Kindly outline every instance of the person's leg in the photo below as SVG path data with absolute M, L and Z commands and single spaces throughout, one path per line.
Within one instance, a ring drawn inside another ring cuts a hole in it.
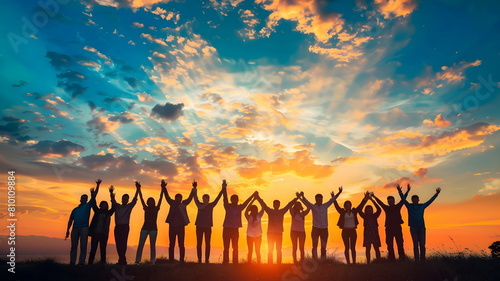
M 374 246 L 375 253 L 376 255 L 376 259 L 379 260 L 380 260 L 381 256 L 380 249 L 380 247 L 376 246 Z
M 414 256 L 415 261 L 419 261 L 419 254 L 418 241 L 418 237 L 419 231 L 418 233 L 418 228 L 412 227 L 410 227 L 410 231 L 412 239 L 413 244 Z
M 175 227 L 169 225 L 169 259 L 171 262 L 174 261 L 174 251 L 176 235 Z
M 254 243 L 253 238 L 247 235 L 247 251 L 248 249 L 247 258 L 247 262 L 250 263 L 252 262 L 252 258 L 253 244 Z
M 185 262 L 185 247 L 184 243 L 185 237 L 185 226 L 181 226 L 180 228 L 179 226 L 179 232 L 178 241 L 180 253 L 180 262 L 183 263 Z
M 87 250 L 88 236 L 89 227 L 82 227 L 80 233 L 80 249 L 79 264 L 84 266 L 85 262 Z
M 272 264 L 273 262 L 273 253 L 275 242 L 276 242 L 275 238 L 276 238 L 274 233 L 267 232 L 268 244 L 268 264 Z
M 229 261 L 229 255 L 230 237 L 230 232 L 229 228 L 225 227 L 223 227 L 223 263 L 228 263 Z
M 205 234 L 205 247 L 206 245 L 205 254 L 205 263 L 209 263 L 210 255 L 211 244 L 211 240 L 212 228 L 210 227 L 208 228 L 206 228 L 204 232 Z
M 282 262 L 282 249 L 283 233 L 281 232 L 279 233 L 277 233 L 276 242 L 277 260 L 277 264 L 281 264 Z
M 100 243 L 100 247 L 101 263 L 106 263 L 106 254 L 107 250 L 108 234 L 106 233 L 101 235 Z
M 150 246 L 150 261 L 151 263 L 155 263 L 156 261 L 156 242 L 158 230 L 151 230 L 150 232 L 149 230 Z
M 304 232 L 299 232 L 298 235 L 298 239 L 299 243 L 300 259 L 301 263 L 304 260 L 305 252 L 304 246 L 305 244 L 306 233 Z
M 344 247 L 344 254 L 346 261 L 347 264 L 350 264 L 349 249 L 349 240 L 348 233 L 346 229 L 342 229 L 341 236 L 343 241 Z
M 128 239 L 130 228 L 129 224 L 123 226 L 124 230 L 123 245 L 123 250 L 122 248 L 123 255 L 123 259 L 125 265 L 127 262 L 126 255 L 128 240 Z
M 420 257 L 422 261 L 425 261 L 426 259 L 426 245 L 425 247 L 426 241 L 426 229 L 423 227 L 424 228 L 420 228 L 419 238 L 420 252 Z
M 352 256 L 353 263 L 356 264 L 356 249 L 357 233 L 356 229 L 350 229 L 349 233 L 350 247 L 351 252 Z
M 386 240 L 388 255 L 388 259 L 391 261 L 395 260 L 394 246 L 393 244 L 395 236 L 394 227 L 386 227 L 385 230 L 386 236 Z
M 232 246 L 233 250 L 233 263 L 237 264 L 239 263 L 238 248 L 239 233 L 239 229 L 234 227 L 233 232 Z
M 202 261 L 202 246 L 203 232 L 201 227 L 197 226 L 196 227 L 196 239 L 197 243 L 196 245 L 197 253 L 198 263 L 201 263 Z
M 89 255 L 88 264 L 91 265 L 93 264 L 95 256 L 99 242 L 100 239 L 99 234 L 94 234 L 91 238 L 91 249 Z
M 311 234 L 312 242 L 312 255 L 313 259 L 317 260 L 318 259 L 317 250 L 319 235 L 319 229 L 318 229 L 314 227 L 313 226 Z
M 78 229 L 73 228 L 71 232 L 71 241 L 70 260 L 70 264 L 75 264 L 76 260 L 78 245 L 79 239 L 80 237 Z
M 255 250 L 257 258 L 257 263 L 260 264 L 261 262 L 261 253 L 260 249 L 261 249 L 262 236 L 259 236 L 255 238 Z
M 321 229 L 320 237 L 321 241 L 321 260 L 325 260 L 326 258 L 326 249 L 328 237 L 328 230 L 326 227 L 325 229 Z
M 298 235 L 296 231 L 291 230 L 290 234 L 292 245 L 292 255 L 294 264 L 298 263 L 297 262 L 297 249 Z
M 140 233 L 139 243 L 137 249 L 135 263 L 140 263 L 140 262 L 142 258 L 142 253 L 143 249 L 147 236 L 149 232 L 146 230 L 142 229 Z
M 402 260 L 406 258 L 404 247 L 404 242 L 402 230 L 401 224 L 394 228 L 394 238 L 395 238 L 398 250 L 399 259 Z
M 365 254 L 367 262 L 368 265 L 370 262 L 371 257 L 370 254 L 371 248 L 371 244 L 366 244 L 365 247 Z

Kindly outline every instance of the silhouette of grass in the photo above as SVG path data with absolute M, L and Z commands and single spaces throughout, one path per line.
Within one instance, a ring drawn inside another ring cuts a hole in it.
M 155 265 L 144 263 L 137 265 L 119 266 L 112 264 L 85 266 L 75 266 L 57 263 L 52 259 L 30 260 L 16 263 L 16 274 L 7 272 L 8 266 L 5 259 L 0 260 L 0 280 L 28 280 L 32 281 L 43 280 L 57 281 L 62 280 L 78 281 L 82 280 L 108 281 L 115 280 L 154 281 L 166 280 L 185 281 L 190 280 L 213 281 L 248 281 L 252 280 L 267 281 L 305 281 L 340 280 L 344 281 L 371 280 L 397 281 L 401 280 L 414 281 L 424 280 L 429 281 L 453 281 L 500 280 L 500 259 L 493 259 L 486 255 L 466 255 L 440 253 L 430 256 L 426 262 L 415 262 L 411 260 L 392 262 L 382 259 L 369 264 L 346 265 L 333 258 L 318 262 L 311 260 L 294 265 L 290 264 L 277 265 L 240 263 L 236 265 L 185 263 L 170 263 L 164 258 L 159 258 Z

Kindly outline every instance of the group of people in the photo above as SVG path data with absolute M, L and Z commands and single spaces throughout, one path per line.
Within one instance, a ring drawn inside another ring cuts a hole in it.
M 292 256 L 295 263 L 304 259 L 305 254 L 304 247 L 306 237 L 305 218 L 311 211 L 312 215 L 312 258 L 325 260 L 328 235 L 328 209 L 332 204 L 340 215 L 337 224 L 340 229 L 345 249 L 344 253 L 347 264 L 356 263 L 356 249 L 358 214 L 364 221 L 363 245 L 366 249 L 367 263 L 371 261 L 371 247 L 375 252 L 375 256 L 379 260 L 381 244 L 378 229 L 378 218 L 383 210 L 385 214 L 385 229 L 388 259 L 395 260 L 394 241 L 396 241 L 399 257 L 404 260 L 405 256 L 403 241 L 401 208 L 404 204 L 408 210 L 410 231 L 413 242 L 415 260 L 425 260 L 425 244 L 426 232 L 424 220 L 424 211 L 436 198 L 442 189 L 437 188 L 434 196 L 427 203 L 420 204 L 418 195 L 411 196 L 411 204 L 406 199 L 411 188 L 408 184 L 405 194 L 398 184 L 397 189 L 401 199 L 397 204 L 393 196 L 387 197 L 387 205 L 371 192 L 367 192 L 358 206 L 354 208 L 351 201 L 345 201 L 342 208 L 336 200 L 344 189 L 339 188 L 337 193 L 331 192 L 331 198 L 324 204 L 322 194 L 316 194 L 314 204 L 307 200 L 303 192 L 297 192 L 295 197 L 282 208 L 280 200 L 274 200 L 271 208 L 262 199 L 257 191 L 240 204 L 238 195 L 234 194 L 228 199 L 226 180 L 222 181 L 222 187 L 216 198 L 211 203 L 209 194 L 203 194 L 201 202 L 198 197 L 196 180 L 192 184 L 192 190 L 185 200 L 181 194 L 176 194 L 173 200 L 169 195 L 166 182 L 162 180 L 159 198 L 157 202 L 151 197 L 144 201 L 140 182 L 135 182 L 136 191 L 131 201 L 128 193 L 122 196 L 121 204 L 116 201 L 113 185 L 109 188 L 111 209 L 106 201 L 101 201 L 97 207 L 96 198 L 102 181 L 97 179 L 95 188 L 90 189 L 91 199 L 85 194 L 80 197 L 80 205 L 73 209 L 68 222 L 66 238 L 71 237 L 70 264 L 76 264 L 78 244 L 80 245 L 79 265 L 85 264 L 88 236 L 91 236 L 91 248 L 87 264 L 93 264 L 98 246 L 100 250 L 101 263 L 106 263 L 106 250 L 112 214 L 115 218 L 114 233 L 119 265 L 127 265 L 126 254 L 131 213 L 139 196 L 144 212 L 144 223 L 141 229 L 135 263 L 140 263 L 145 242 L 148 236 L 150 241 L 150 262 L 155 264 L 156 258 L 157 218 L 164 196 L 170 207 L 166 220 L 169 225 L 169 260 L 174 261 L 174 249 L 177 241 L 180 263 L 185 262 L 185 226 L 190 223 L 187 207 L 193 199 L 197 207 L 196 226 L 196 245 L 198 262 L 210 263 L 211 236 L 213 224 L 213 211 L 222 196 L 225 213 L 223 225 L 223 263 L 229 263 L 229 252 L 232 247 L 232 263 L 238 263 L 239 259 L 238 243 L 243 214 L 248 223 L 246 234 L 248 250 L 247 262 L 252 262 L 254 250 L 257 263 L 261 263 L 262 219 L 265 212 L 268 217 L 267 239 L 268 243 L 268 263 L 273 263 L 274 251 L 276 249 L 276 263 L 282 263 L 283 220 L 288 211 L 291 216 L 290 236 L 292 241 Z M 89 226 L 90 209 L 95 211 Z M 202 249 L 203 239 L 205 243 L 205 254 L 203 260 Z M 318 242 L 320 242 L 320 257 L 318 258 Z M 369 200 L 373 205 L 365 206 Z

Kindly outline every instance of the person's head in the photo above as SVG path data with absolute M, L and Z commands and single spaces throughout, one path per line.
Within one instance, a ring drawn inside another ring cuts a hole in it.
M 315 200 L 317 205 L 321 205 L 323 201 L 323 196 L 320 194 L 316 194 L 315 196 Z
M 81 194 L 80 203 L 83 204 L 87 203 L 88 199 L 88 195 L 84 194 L 82 196 Z
M 176 194 L 175 197 L 175 202 L 178 204 L 180 204 L 182 200 L 182 195 L 180 194 Z
M 122 197 L 122 204 L 124 205 L 128 203 L 129 201 L 129 196 L 128 194 L 124 194 Z
M 155 207 L 155 199 L 153 197 L 149 197 L 147 200 L 147 202 L 146 202 L 148 207 Z
M 419 196 L 417 195 L 413 195 L 411 198 L 412 203 L 414 204 L 418 204 L 419 202 Z
M 293 207 L 294 211 L 299 212 L 297 211 L 302 211 L 303 209 L 303 207 L 301 203 L 300 202 L 296 202 Z
M 258 209 L 256 205 L 252 205 L 249 207 L 249 211 L 250 215 L 255 216 L 257 215 L 258 211 Z
M 239 199 L 238 195 L 234 194 L 230 197 L 230 199 L 231 203 L 235 205 L 237 205 L 239 200 Z
M 100 210 L 108 210 L 109 208 L 107 201 L 101 201 L 99 205 Z
M 202 197 L 203 204 L 204 203 L 209 203 L 210 197 L 208 194 L 204 194 Z
M 389 206 L 394 206 L 395 204 L 395 198 L 393 196 L 389 196 L 388 195 L 387 200 Z
M 273 208 L 276 210 L 278 210 L 280 206 L 280 201 L 278 200 L 274 200 L 273 203 Z
M 351 201 L 348 200 L 344 202 L 344 209 L 348 211 L 350 211 L 352 207 L 352 205 Z
M 367 214 L 371 214 L 369 215 L 373 214 L 373 207 L 371 205 L 367 205 L 365 208 L 365 213 Z

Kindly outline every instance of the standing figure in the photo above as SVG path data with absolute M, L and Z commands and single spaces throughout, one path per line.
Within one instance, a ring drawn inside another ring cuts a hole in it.
M 402 200 L 408 211 L 408 215 L 409 221 L 410 231 L 413 243 L 415 261 L 425 261 L 426 257 L 426 250 L 425 246 L 426 240 L 426 231 L 424 219 L 424 212 L 427 207 L 435 200 L 441 191 L 440 187 L 436 188 L 436 193 L 426 202 L 422 204 L 419 204 L 419 196 L 415 195 L 411 197 L 412 202 L 411 204 L 406 200 L 406 196 L 402 192 L 401 186 L 397 186 L 398 192 Z
M 268 244 L 268 263 L 271 264 L 273 263 L 273 254 L 274 248 L 276 245 L 277 259 L 277 264 L 281 264 L 282 260 L 282 246 L 283 234 L 284 230 L 283 225 L 284 216 L 293 205 L 299 199 L 297 198 L 292 199 L 285 207 L 280 209 L 280 200 L 273 200 L 273 208 L 268 207 L 262 199 L 257 194 L 256 198 L 259 202 L 264 210 L 268 215 L 268 230 L 267 234 Z
M 185 263 L 185 247 L 184 243 L 185 235 L 185 226 L 189 224 L 189 220 L 186 208 L 193 198 L 196 188 L 196 181 L 192 185 L 193 187 L 187 199 L 182 200 L 182 194 L 175 194 L 175 201 L 170 197 L 166 187 L 167 183 L 162 179 L 161 185 L 162 189 L 165 194 L 166 200 L 170 206 L 169 212 L 167 216 L 166 223 L 169 223 L 169 259 L 172 263 L 174 260 L 174 252 L 176 237 L 177 239 L 179 248 L 180 256 L 180 263 Z
M 316 194 L 315 199 L 315 204 L 310 203 L 304 196 L 304 192 L 300 192 L 299 198 L 307 207 L 311 209 L 313 217 L 313 225 L 311 234 L 312 240 L 312 257 L 317 260 L 318 258 L 317 250 L 318 240 L 321 240 L 321 260 L 326 260 L 326 248 L 328 237 L 328 208 L 342 192 L 342 187 L 340 187 L 338 193 L 331 192 L 331 199 L 323 204 L 323 196 L 320 194 Z
M 194 199 L 198 210 L 196 219 L 195 223 L 196 227 L 197 249 L 197 253 L 198 263 L 202 263 L 202 247 L 203 237 L 205 237 L 205 263 L 209 263 L 211 244 L 211 237 L 213 222 L 213 210 L 219 201 L 222 195 L 222 188 L 221 190 L 213 202 L 208 202 L 210 201 L 210 197 L 207 193 L 202 196 L 203 203 L 199 201 L 197 193 L 197 189 L 195 189 Z M 195 181 L 193 184 L 198 185 Z
M 340 215 L 337 225 L 342 229 L 342 238 L 345 248 L 344 253 L 347 264 L 351 264 L 349 253 L 351 251 L 352 261 L 355 265 L 356 261 L 356 251 L 355 247 L 357 238 L 357 234 L 356 230 L 358 223 L 357 215 L 363 207 L 367 201 L 369 194 L 365 192 L 365 196 L 361 202 L 356 208 L 352 208 L 352 203 L 348 200 L 344 202 L 344 208 L 340 207 L 336 200 L 334 201 L 334 205 L 336 209 Z
M 303 261 L 305 254 L 304 248 L 306 235 L 304 225 L 305 217 L 310 211 L 309 207 L 305 210 L 300 202 L 296 202 L 292 208 L 290 209 L 290 213 L 292 218 L 290 234 L 292 243 L 292 254 L 294 263 L 298 263 L 297 256 L 297 249 L 299 249 L 300 255 L 300 261 Z M 297 198 L 301 195 L 297 192 Z
M 257 260 L 257 263 L 261 264 L 261 254 L 260 250 L 262 239 L 262 232 L 263 234 L 261 223 L 262 217 L 264 213 L 263 207 L 260 212 L 255 204 L 254 206 L 253 203 L 255 200 L 255 196 L 246 209 L 245 213 L 245 217 L 248 223 L 247 230 L 247 239 L 248 253 L 247 260 L 250 264 L 252 261 L 253 248 L 255 247 L 255 251 Z
M 361 209 L 358 214 L 363 218 L 364 222 L 363 224 L 364 228 L 363 237 L 363 245 L 366 249 L 366 255 L 367 263 L 370 263 L 371 258 L 370 254 L 372 245 L 376 255 L 376 259 L 380 259 L 380 249 L 381 244 L 378 229 L 378 224 L 377 220 L 381 213 L 381 209 L 378 204 L 374 201 L 372 194 L 368 194 L 368 197 L 372 202 L 376 208 L 375 214 L 372 206 L 368 205 L 365 208 L 364 213 Z
M 89 265 L 93 264 L 95 256 L 98 247 L 99 245 L 101 258 L 100 263 L 102 264 L 106 264 L 106 255 L 107 241 L 108 241 L 111 218 L 114 212 L 114 208 L 109 209 L 108 201 L 101 201 L 98 209 L 95 203 L 91 206 L 94 211 L 94 215 L 91 221 L 89 232 L 89 236 L 91 236 L 91 248 L 88 263 Z
M 392 195 L 387 197 L 387 201 L 388 205 L 384 204 L 379 198 L 374 195 L 372 196 L 378 204 L 384 210 L 385 214 L 385 229 L 386 241 L 388 254 L 388 258 L 391 262 L 395 260 L 394 243 L 395 239 L 398 251 L 399 259 L 403 261 L 406 257 L 404 247 L 404 243 L 402 230 L 401 226 L 404 222 L 401 215 L 401 209 L 403 205 L 403 201 L 401 200 L 395 205 L 395 199 Z M 406 198 L 411 188 L 409 184 L 408 184 L 406 193 L 404 195 Z
M 71 239 L 70 262 L 71 266 L 75 264 L 77 255 L 78 243 L 80 243 L 80 253 L 78 265 L 84 265 L 85 263 L 88 239 L 89 227 L 89 223 L 90 211 L 93 204 L 95 204 L 95 199 L 99 190 L 99 186 L 102 181 L 99 178 L 96 182 L 96 187 L 90 189 L 91 199 L 88 203 L 88 195 L 84 194 L 80 196 L 80 204 L 75 208 L 71 211 L 70 217 L 68 221 L 66 234 L 65 236 L 65 240 L 70 237 L 70 229 L 73 225 L 71 232 Z
M 146 239 L 149 235 L 150 245 L 150 263 L 154 264 L 156 261 L 156 240 L 158 231 L 157 226 L 157 219 L 163 197 L 163 188 L 160 192 L 160 195 L 157 206 L 153 197 L 148 197 L 147 204 L 145 203 L 142 192 L 139 188 L 139 197 L 144 210 L 144 223 L 141 230 L 140 235 L 139 242 L 137 250 L 135 263 L 137 264 L 140 263 L 142 257 L 142 253 Z M 139 182 L 136 182 L 136 186 L 141 186 Z
M 125 193 L 122 197 L 122 204 L 117 203 L 115 199 L 114 188 L 112 185 L 109 189 L 112 205 L 115 210 L 115 227 L 114 232 L 115 240 L 117 251 L 119 257 L 118 262 L 119 265 L 127 265 L 126 254 L 128 239 L 130 228 L 129 224 L 130 222 L 130 216 L 133 209 L 136 204 L 140 186 L 136 185 L 136 191 L 134 196 L 131 202 L 129 204 L 129 195 Z
M 229 248 L 231 243 L 233 251 L 233 263 L 238 264 L 238 251 L 239 229 L 242 225 L 241 215 L 243 211 L 257 193 L 256 191 L 247 199 L 242 204 L 238 204 L 239 199 L 238 195 L 234 194 L 231 197 L 231 203 L 229 203 L 227 192 L 227 183 L 224 179 L 222 184 L 223 190 L 224 207 L 226 212 L 223 224 L 223 263 L 226 264 L 229 262 Z

